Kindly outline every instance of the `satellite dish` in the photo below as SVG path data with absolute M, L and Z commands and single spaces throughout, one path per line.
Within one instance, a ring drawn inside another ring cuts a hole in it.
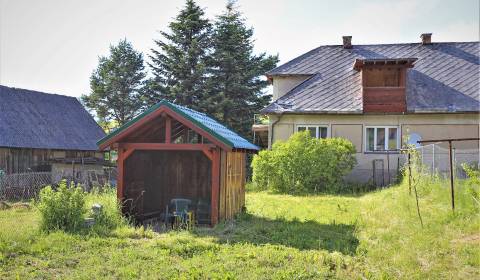
M 420 135 L 416 133 L 411 133 L 409 136 L 408 144 L 413 145 L 416 147 L 420 147 L 421 145 L 416 141 L 421 141 L 421 139 L 422 139 Z

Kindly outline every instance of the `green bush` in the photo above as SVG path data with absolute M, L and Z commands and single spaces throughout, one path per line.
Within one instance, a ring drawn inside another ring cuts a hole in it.
M 86 196 L 86 205 L 90 208 L 95 204 L 101 205 L 102 207 L 101 211 L 96 214 L 92 212 L 92 218 L 94 218 L 95 222 L 92 228 L 92 233 L 100 235 L 105 235 L 115 228 L 128 225 L 127 219 L 122 215 L 121 211 L 120 206 L 117 201 L 116 190 L 112 188 L 107 188 L 101 189 L 95 188 L 90 191 Z
M 85 203 L 85 193 L 81 188 L 73 186 L 73 184 L 68 188 L 66 181 L 61 181 L 57 189 L 53 190 L 50 186 L 43 188 L 40 193 L 38 207 L 41 214 L 41 229 L 48 232 L 57 230 L 61 230 L 69 232 L 75 232 L 81 229 L 84 225 Z
M 344 176 L 350 172 L 356 164 L 355 151 L 354 145 L 348 140 L 340 138 L 317 139 L 310 136 L 308 132 L 300 132 L 293 135 L 285 142 L 278 142 L 273 145 L 272 150 L 264 150 L 254 157 L 252 162 L 253 174 L 252 180 L 257 190 L 268 189 L 282 193 L 296 194 L 301 193 L 333 192 L 337 192 L 342 189 L 341 185 Z
M 478 166 L 478 164 L 472 164 L 470 165 L 466 163 L 465 162 L 462 166 L 468 177 L 466 181 L 466 185 L 468 193 L 470 194 L 474 202 L 474 205 L 478 208 L 480 208 L 480 170 Z

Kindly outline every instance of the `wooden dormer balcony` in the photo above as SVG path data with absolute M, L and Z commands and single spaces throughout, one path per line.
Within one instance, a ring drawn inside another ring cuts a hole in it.
M 406 112 L 406 100 L 405 87 L 363 87 L 363 111 L 366 113 L 401 113 Z
M 415 58 L 401 58 L 397 59 L 357 59 L 354 64 L 354 69 L 361 71 L 362 77 L 363 112 L 366 113 L 404 113 L 407 111 L 406 100 L 406 74 L 407 68 L 411 68 L 416 60 Z

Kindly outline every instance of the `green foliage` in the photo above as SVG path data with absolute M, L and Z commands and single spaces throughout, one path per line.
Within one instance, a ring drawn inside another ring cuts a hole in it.
M 102 189 L 95 189 L 91 190 L 89 194 L 86 195 L 86 204 L 90 209 L 94 204 L 98 204 L 102 207 L 100 212 L 96 213 L 91 212 L 90 215 L 95 221 L 95 222 L 91 229 L 90 233 L 100 235 L 106 235 L 110 234 L 112 230 L 125 226 L 128 226 L 129 223 L 127 219 L 122 215 L 119 203 L 118 203 L 116 195 L 116 190 L 112 188 L 106 188 Z
M 216 18 L 212 39 L 213 51 L 208 60 L 209 74 L 207 94 L 202 103 L 206 111 L 244 136 L 250 135 L 253 115 L 270 103 L 270 95 L 265 95 L 263 91 L 269 83 L 263 76 L 265 72 L 275 67 L 279 58 L 261 53 L 255 56 L 254 51 L 253 28 L 248 27 L 242 14 L 236 9 L 234 1 L 229 1 L 224 12 Z
M 211 42 L 210 37 L 211 29 L 211 25 L 204 12 L 193 0 L 187 0 L 184 7 L 169 25 L 169 32 L 160 32 L 164 40 L 155 40 L 156 48 L 151 50 L 153 54 L 150 57 L 152 61 L 150 65 L 153 71 L 153 78 L 147 82 L 148 97 L 147 104 L 152 105 L 163 99 L 167 99 L 181 105 L 187 106 L 192 109 L 203 111 L 199 104 L 204 95 L 205 81 L 207 73 L 206 64 L 205 60 L 211 49 Z
M 251 133 L 250 129 L 253 122 L 252 115 L 270 103 L 270 96 L 263 92 L 269 83 L 263 77 L 265 72 L 275 67 L 278 60 L 278 56 L 269 56 L 264 53 L 254 55 L 253 29 L 246 26 L 245 20 L 240 12 L 235 9 L 233 0 L 229 2 L 224 13 L 217 17 L 213 25 L 207 19 L 203 10 L 192 0 L 187 0 L 184 7 L 169 25 L 169 32 L 160 32 L 163 38 L 155 41 L 156 48 L 152 49 L 151 66 L 153 73 L 153 78 L 148 81 L 146 94 L 147 102 L 150 106 L 163 98 L 174 102 L 209 114 L 246 137 Z
M 278 142 L 273 145 L 272 150 L 265 150 L 256 155 L 252 161 L 253 175 L 253 183 L 260 189 L 268 189 L 282 193 L 296 194 L 301 193 L 334 192 L 341 191 L 343 177 L 349 173 L 356 164 L 355 151 L 354 145 L 349 141 L 343 138 L 337 138 L 317 139 L 310 136 L 308 132 L 301 132 L 293 134 L 286 142 Z
M 142 91 L 145 76 L 144 67 L 143 54 L 133 49 L 132 45 L 126 39 L 121 41 L 116 45 L 110 45 L 110 55 L 107 57 L 100 57 L 98 66 L 91 76 L 90 81 L 90 85 L 91 91 L 89 95 L 84 95 L 81 97 L 82 101 L 87 108 L 95 112 L 101 123 L 108 127 L 111 122 L 121 125 L 134 117 L 139 112 L 143 105 Z
M 79 231 L 84 226 L 85 200 L 85 192 L 79 187 L 75 187 L 73 184 L 68 188 L 66 181 L 61 181 L 57 189 L 53 190 L 50 186 L 43 188 L 40 193 L 38 207 L 41 214 L 41 230 L 48 232 L 59 230 L 71 232 Z
M 468 177 L 466 183 L 468 190 L 468 191 L 472 198 L 477 208 L 480 208 L 480 170 L 478 167 L 478 163 L 477 165 L 473 164 L 470 165 L 466 163 L 465 162 L 462 166 Z
M 465 186 L 467 181 L 458 181 L 456 196 L 457 207 L 454 214 L 449 207 L 450 194 L 447 180 L 435 178 L 422 181 L 418 187 L 422 194 L 421 204 L 425 227 L 421 228 L 417 220 L 415 201 L 409 194 L 405 184 L 356 197 L 326 195 L 300 196 L 259 193 L 246 193 L 246 212 L 234 220 L 220 224 L 214 228 L 197 228 L 192 232 L 172 232 L 160 234 L 125 224 L 116 228 L 107 236 L 73 234 L 60 231 L 47 234 L 38 230 L 42 217 L 37 208 L 0 210 L 0 279 L 36 279 L 51 278 L 53 270 L 57 278 L 92 279 L 334 279 L 479 279 L 480 249 L 478 245 L 479 210 L 475 208 Z M 115 195 L 112 191 L 96 192 L 86 195 L 86 205 L 101 203 L 106 211 L 114 208 Z

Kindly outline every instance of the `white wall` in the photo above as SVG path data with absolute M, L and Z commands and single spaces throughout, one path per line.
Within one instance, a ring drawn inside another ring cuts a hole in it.
M 284 95 L 292 89 L 310 77 L 310 75 L 297 75 L 295 76 L 276 76 L 272 77 L 273 81 L 273 101 L 277 100 L 279 98 Z

